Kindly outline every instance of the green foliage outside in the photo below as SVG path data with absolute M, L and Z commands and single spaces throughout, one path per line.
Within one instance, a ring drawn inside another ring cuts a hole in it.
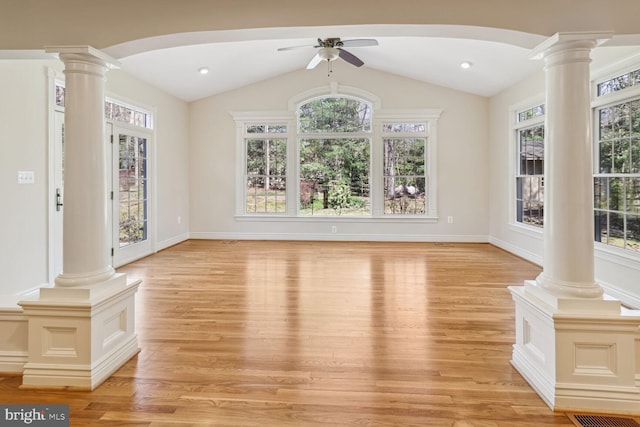
M 599 129 L 598 136 L 599 144 L 598 167 L 600 175 L 594 179 L 594 199 L 596 231 L 595 241 L 636 251 L 640 250 L 640 176 L 640 106 L 640 100 L 635 100 L 599 109 Z
M 371 107 L 367 103 L 347 97 L 329 97 L 312 100 L 301 106 L 298 111 L 299 131 L 303 136 L 299 143 L 299 211 L 301 215 L 367 215 L 371 213 L 369 187 L 371 160 L 370 144 L 371 118 Z M 385 213 L 405 213 L 420 214 L 425 212 L 426 158 L 426 138 L 394 138 L 385 140 L 384 157 Z M 285 206 L 282 195 L 269 194 L 285 190 L 287 140 L 275 138 L 258 138 L 257 134 L 255 139 L 247 139 L 247 212 L 282 212 Z M 401 123 L 392 125 L 390 132 L 424 132 L 424 123 Z M 411 189 L 410 194 L 399 195 L 394 189 L 398 187 Z M 266 132 L 263 125 L 259 132 Z
M 368 104 L 349 98 L 324 98 L 314 100 L 300 107 L 299 116 L 301 132 L 309 134 L 311 138 L 300 140 L 300 214 L 313 215 L 368 215 L 370 159 L 370 145 L 369 138 L 350 137 L 349 133 L 369 131 L 371 127 L 370 118 L 370 108 Z M 324 133 L 331 133 L 333 137 L 325 138 L 317 136 Z
M 332 183 L 328 192 L 328 202 L 330 207 L 334 209 L 341 215 L 342 210 L 348 208 L 352 205 L 352 198 L 351 191 L 350 187 L 348 183 L 345 179 L 340 179 L 339 181 Z

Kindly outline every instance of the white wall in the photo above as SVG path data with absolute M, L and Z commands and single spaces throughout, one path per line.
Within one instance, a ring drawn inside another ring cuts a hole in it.
M 47 282 L 47 185 L 47 147 L 48 141 L 47 66 L 54 62 L 35 60 L 16 61 L 4 60 L 0 62 L 0 81 L 4 82 L 0 101 L 0 146 L 2 150 L 0 157 L 0 192 L 3 202 L 0 213 L 0 296 L 13 295 Z M 17 171 L 34 171 L 35 183 L 18 185 L 17 180 Z
M 47 67 L 61 71 L 63 66 L 58 60 L 0 60 L 0 81 L 4 82 L 0 105 L 0 192 L 3 196 L 4 205 L 0 210 L 0 307 L 14 306 L 24 292 L 46 284 L 48 277 L 48 126 Z M 156 115 L 155 148 L 157 193 L 156 210 L 157 250 L 188 238 L 189 199 L 188 145 L 189 141 L 187 104 L 118 70 L 108 72 L 106 88 L 108 94 L 133 102 L 153 106 Z M 17 171 L 34 171 L 36 183 L 27 185 L 17 183 Z
M 544 98 L 544 73 L 541 71 L 497 95 L 490 99 L 490 185 L 490 228 L 491 242 L 538 264 L 542 265 L 542 230 L 513 225 L 511 215 L 514 188 L 513 162 L 515 158 L 515 147 L 511 147 L 510 124 L 510 108 L 514 105 L 533 99 Z
M 155 168 L 152 172 L 152 179 L 155 178 L 156 197 L 154 210 L 156 235 L 155 250 L 159 250 L 188 238 L 189 224 L 189 172 L 188 168 L 189 150 L 189 131 L 188 104 L 119 70 L 109 71 L 106 86 L 107 93 L 123 97 L 133 102 L 153 107 L 155 115 L 154 120 L 155 129 L 154 144 L 151 148 L 154 152 Z
M 432 240 L 487 241 L 489 228 L 488 146 L 488 99 L 364 68 L 359 69 L 337 60 L 334 65 L 332 78 L 328 78 L 326 66 L 319 66 L 313 70 L 301 70 L 195 102 L 190 105 L 191 133 L 190 184 L 191 216 L 191 236 L 206 238 L 264 238 L 416 240 Z M 338 224 L 338 234 L 331 234 L 327 219 L 280 222 L 248 221 L 237 220 L 234 216 L 236 191 L 235 125 L 230 111 L 287 110 L 289 99 L 300 93 L 320 87 L 328 87 L 330 81 L 368 91 L 381 98 L 383 109 L 415 109 L 442 108 L 443 112 L 438 123 L 438 207 L 440 221 L 431 224 L 351 222 L 345 219 L 332 219 L 331 224 Z M 447 224 L 446 216 L 454 216 L 454 224 Z
M 490 175 L 490 242 L 540 265 L 543 259 L 542 231 L 528 231 L 523 227 L 513 225 L 509 214 L 511 205 L 514 201 L 512 192 L 514 187 L 509 184 L 514 180 L 513 167 L 509 164 L 515 160 L 509 126 L 509 110 L 511 106 L 519 104 L 526 100 L 540 96 L 544 98 L 545 84 L 543 72 L 539 72 L 490 99 L 490 156 L 491 160 Z M 640 255 L 598 244 L 595 250 L 595 278 L 603 287 L 607 293 L 635 308 L 640 308 Z M 638 48 L 602 48 L 594 50 L 591 69 L 592 75 L 597 74 L 599 70 L 636 53 Z

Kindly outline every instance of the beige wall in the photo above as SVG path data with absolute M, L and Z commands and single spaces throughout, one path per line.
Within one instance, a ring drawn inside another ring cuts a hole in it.
M 0 213 L 0 295 L 8 295 L 41 285 L 47 281 L 47 204 L 48 173 L 47 168 L 48 115 L 47 104 L 47 68 L 52 62 L 35 61 L 0 61 L 0 81 L 4 82 L 0 104 L 0 146 L 2 150 L 0 157 L 0 192 L 3 202 Z M 17 171 L 34 171 L 35 184 L 17 184 Z
M 510 211 L 514 202 L 513 192 L 515 187 L 512 182 L 514 178 L 513 166 L 515 159 L 515 147 L 510 146 L 515 142 L 511 139 L 509 111 L 512 106 L 534 99 L 541 98 L 544 102 L 544 73 L 541 71 L 497 95 L 490 99 L 490 169 L 490 233 L 492 242 L 537 263 L 542 265 L 542 232 L 528 232 L 525 228 L 513 226 Z
M 195 102 L 190 105 L 191 131 L 191 233 L 197 237 L 223 237 L 320 238 L 380 239 L 453 240 L 487 240 L 489 227 L 488 200 L 489 196 L 488 175 L 488 99 L 364 68 L 359 70 L 336 61 L 332 78 L 328 78 L 324 68 L 297 71 L 269 80 Z M 442 108 L 443 112 L 438 124 L 438 209 L 441 220 L 434 224 L 397 223 L 391 224 L 360 222 L 338 227 L 338 236 L 329 235 L 330 226 L 325 221 L 249 222 L 235 220 L 235 177 L 237 160 L 235 156 L 235 124 L 230 112 L 253 110 L 287 110 L 289 98 L 320 86 L 328 88 L 330 81 L 368 91 L 381 98 L 383 109 L 413 109 Z M 446 224 L 446 216 L 454 216 L 454 224 Z
M 4 82 L 0 106 L 0 144 L 2 151 L 0 158 L 0 190 L 5 202 L 0 213 L 0 308 L 4 302 L 16 303 L 19 294 L 31 289 L 35 289 L 48 282 L 48 217 L 49 213 L 48 176 L 48 143 L 49 139 L 47 85 L 47 70 L 63 70 L 60 61 L 24 60 L 0 60 L 0 80 Z M 110 71 L 107 77 L 106 92 L 111 95 L 133 103 L 154 106 L 156 120 L 154 153 L 156 162 L 155 175 L 157 194 L 155 206 L 156 250 L 188 238 L 189 200 L 188 146 L 189 137 L 187 104 L 120 71 Z M 35 172 L 35 184 L 17 184 L 17 172 L 22 170 Z M 182 219 L 181 225 L 176 221 L 179 215 Z
M 155 181 L 156 196 L 154 211 L 156 235 L 156 249 L 161 249 L 188 237 L 189 225 L 189 173 L 188 169 L 189 143 L 189 129 L 188 104 L 130 76 L 124 72 L 117 70 L 109 71 L 106 87 L 107 94 L 121 95 L 127 100 L 152 107 L 155 111 L 153 152 L 155 167 L 150 173 Z

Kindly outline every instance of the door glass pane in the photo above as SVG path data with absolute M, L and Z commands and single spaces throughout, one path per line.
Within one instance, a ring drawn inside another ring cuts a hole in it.
M 146 138 L 124 135 L 119 135 L 119 246 L 124 247 L 147 239 L 148 203 L 147 182 L 147 142 Z

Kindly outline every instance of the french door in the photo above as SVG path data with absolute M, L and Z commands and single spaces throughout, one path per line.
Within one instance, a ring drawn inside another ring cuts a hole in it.
M 49 278 L 49 283 L 53 283 L 55 279 L 63 270 L 63 211 L 64 189 L 64 112 L 57 109 L 53 111 L 53 144 L 51 152 L 52 157 L 50 160 L 52 165 L 50 178 L 52 182 L 49 187 L 51 194 L 50 234 L 51 238 Z
M 112 177 L 112 200 L 113 260 L 113 266 L 117 267 L 152 253 L 152 245 L 150 221 L 150 215 L 151 209 L 149 172 L 150 134 L 135 129 L 123 128 L 108 123 L 107 132 L 112 131 L 108 137 L 111 141 Z

